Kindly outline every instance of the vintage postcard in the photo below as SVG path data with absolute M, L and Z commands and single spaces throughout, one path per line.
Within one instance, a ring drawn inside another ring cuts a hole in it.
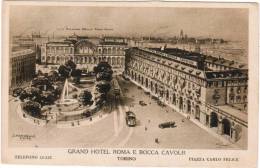
M 100 2 L 4 1 L 3 8 L 2 85 L 2 161 L 6 163 L 27 164 L 47 164 L 117 166 L 220 167 L 256 167 L 258 139 L 258 65 L 258 3 L 146 2 Z

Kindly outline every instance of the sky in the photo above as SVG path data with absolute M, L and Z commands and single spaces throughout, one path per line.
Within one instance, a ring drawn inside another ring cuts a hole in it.
M 150 7 L 95 7 L 74 6 L 72 7 L 60 6 L 12 6 L 10 13 L 10 29 L 11 35 L 22 35 L 31 34 L 32 31 L 40 32 L 46 35 L 66 35 L 74 33 L 82 35 L 111 35 L 134 36 L 153 36 L 170 37 L 179 35 L 181 29 L 190 37 L 202 37 L 223 38 L 229 40 L 234 40 L 243 41 L 247 39 L 248 35 L 248 9 L 214 8 L 178 8 L 162 7 L 158 8 Z

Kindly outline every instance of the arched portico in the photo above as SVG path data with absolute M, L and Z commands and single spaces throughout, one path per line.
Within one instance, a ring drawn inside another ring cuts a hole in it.
M 210 117 L 210 127 L 218 127 L 218 114 L 214 112 L 211 112 Z
M 200 120 L 200 107 L 197 105 L 195 109 L 195 119 Z
M 179 97 L 179 109 L 182 110 L 183 110 L 183 98 L 181 97 Z
M 172 100 L 172 104 L 176 105 L 176 97 L 175 93 L 173 93 Z
M 189 100 L 187 100 L 187 113 L 189 113 L 190 115 L 191 111 L 191 101 Z
M 222 120 L 223 130 L 223 134 L 229 135 L 230 137 L 231 129 L 231 124 L 229 120 L 225 118 L 225 119 Z

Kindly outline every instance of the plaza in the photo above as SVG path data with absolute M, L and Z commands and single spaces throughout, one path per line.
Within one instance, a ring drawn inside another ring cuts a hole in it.
M 201 53 L 199 44 L 195 43 L 194 51 L 175 48 L 169 48 L 165 45 L 161 47 L 147 48 L 128 45 L 126 39 L 117 37 L 105 37 L 98 39 L 89 38 L 84 36 L 73 35 L 60 41 L 44 43 L 41 48 L 41 63 L 37 64 L 34 78 L 31 83 L 36 83 L 34 87 L 29 83 L 28 92 L 26 101 L 19 104 L 19 100 L 9 102 L 14 104 L 10 110 L 19 118 L 35 127 L 39 127 L 37 132 L 32 131 L 28 145 L 35 143 L 35 146 L 51 146 L 51 141 L 42 142 L 44 134 L 50 134 L 51 140 L 55 139 L 56 131 L 60 138 L 66 139 L 66 142 L 53 142 L 62 146 L 80 146 L 84 143 L 83 147 L 88 146 L 149 147 L 204 148 L 247 149 L 247 94 L 248 68 L 246 64 L 219 57 L 215 57 Z M 37 115 L 33 114 L 34 110 L 25 111 L 23 105 L 28 101 L 35 101 L 39 107 Z M 128 127 L 126 112 L 132 112 L 136 118 L 134 127 Z M 79 97 L 84 90 L 91 94 L 88 101 L 89 105 L 83 105 Z M 111 69 L 107 75 L 102 69 L 95 66 L 103 64 Z M 167 123 L 173 124 L 172 128 L 160 129 Z M 46 102 L 54 94 L 54 101 Z M 40 135 L 39 143 L 33 142 Z M 37 80 L 45 82 L 45 84 L 37 84 Z M 30 94 L 34 91 L 39 91 L 38 95 Z M 14 140 L 20 139 L 13 133 Z M 87 141 L 80 142 L 81 138 Z
M 24 120 L 18 115 L 17 110 L 19 102 L 14 99 L 10 99 L 10 109 L 9 116 L 10 120 L 9 125 L 10 131 L 9 129 L 10 146 L 29 147 L 106 147 L 151 148 L 178 148 L 201 149 L 233 149 L 246 148 L 246 146 L 238 146 L 238 143 L 234 144 L 228 141 L 224 141 L 202 129 L 171 108 L 166 106 L 164 107 L 159 106 L 150 96 L 131 82 L 123 79 L 120 75 L 119 77 L 115 77 L 118 81 L 122 91 L 122 97 L 118 100 L 113 100 L 111 103 L 112 107 L 111 111 L 101 111 L 97 121 L 94 119 L 84 126 L 60 128 L 54 123 L 49 123 L 42 127 L 29 123 Z M 135 112 L 137 119 L 137 127 L 128 127 L 125 122 L 124 117 L 124 113 L 129 110 Z M 176 121 L 176 127 L 161 129 L 157 126 L 161 123 L 168 121 Z M 15 135 L 26 135 L 31 136 L 31 139 L 22 139 Z M 138 101 L 143 101 L 148 105 L 144 106 L 140 105 Z M 159 143 L 155 143 L 155 138 L 159 138 Z

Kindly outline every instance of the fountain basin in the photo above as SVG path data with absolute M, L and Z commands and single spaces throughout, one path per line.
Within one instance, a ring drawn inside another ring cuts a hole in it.
M 63 105 L 69 105 L 78 103 L 78 100 L 74 99 L 63 99 L 65 100 L 60 100 L 56 102 L 56 104 Z

